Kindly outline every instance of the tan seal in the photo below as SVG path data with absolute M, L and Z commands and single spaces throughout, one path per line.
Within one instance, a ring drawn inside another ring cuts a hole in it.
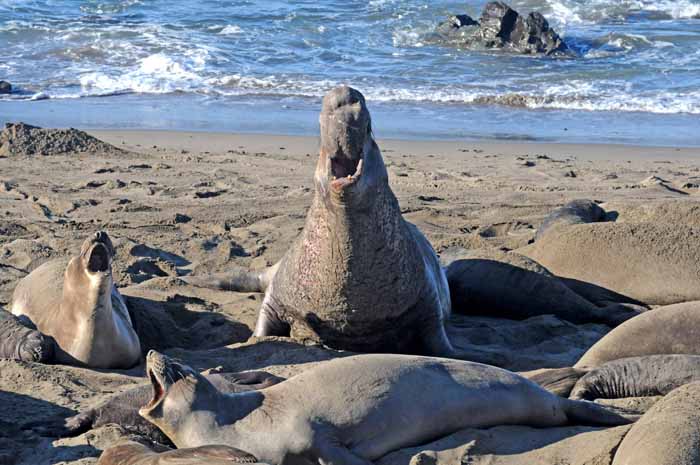
M 11 310 L 14 315 L 28 317 L 41 333 L 53 337 L 56 345 L 55 362 L 99 368 L 127 368 L 136 364 L 141 356 L 140 343 L 131 321 L 125 302 L 114 286 L 111 267 L 114 250 L 107 232 L 99 231 L 85 241 L 79 254 L 68 261 L 60 260 L 45 263 L 21 280 L 14 291 Z

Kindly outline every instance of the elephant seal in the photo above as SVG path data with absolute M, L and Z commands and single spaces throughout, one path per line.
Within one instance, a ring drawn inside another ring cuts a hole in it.
M 138 410 L 151 399 L 151 385 L 143 384 L 113 396 L 93 408 L 65 420 L 65 424 L 58 428 L 57 435 L 63 437 L 72 437 L 107 424 L 117 424 L 127 430 L 132 431 L 160 443 L 168 443 L 167 438 L 151 423 L 147 421 L 139 415 Z M 203 375 L 216 389 L 223 393 L 235 393 L 261 389 L 271 386 L 280 382 L 284 379 L 263 371 L 220 373 Z
M 134 366 L 141 357 L 140 343 L 123 299 L 114 286 L 111 267 L 114 249 L 107 232 L 99 231 L 84 241 L 80 253 L 68 261 L 58 260 L 45 263 L 37 268 L 19 282 L 13 294 L 12 311 L 14 315 L 27 317 L 43 334 L 53 337 L 56 343 L 55 362 L 98 368 L 128 368 Z
M 594 284 L 648 305 L 665 305 L 696 300 L 700 300 L 700 228 L 679 224 L 602 222 L 558 227 L 532 244 L 517 250 L 539 263 L 558 276 Z
M 406 352 L 465 359 L 501 365 L 506 363 L 503 356 L 473 347 L 456 351 L 447 336 L 445 326 L 451 311 L 450 295 L 445 274 L 431 245 L 417 228 L 403 219 L 398 202 L 389 185 L 387 171 L 371 130 L 371 118 L 362 93 L 347 86 L 333 88 L 324 96 L 320 118 L 320 152 L 314 176 L 315 194 L 302 232 L 275 268 L 256 275 L 235 270 L 229 278 L 184 278 L 191 284 L 222 289 L 252 290 L 267 288 L 254 332 L 255 336 L 289 336 L 317 341 L 334 348 L 358 352 Z
M 573 399 L 583 399 L 587 400 L 653 396 L 665 395 L 676 388 L 689 383 L 700 381 L 700 355 L 689 355 L 673 354 L 671 355 L 656 355 L 626 358 L 606 363 L 582 376 L 574 386 L 569 397 Z
M 578 199 L 570 202 L 552 211 L 543 221 L 541 225 L 537 230 L 535 237 L 535 242 L 555 227 L 563 225 L 584 224 L 604 221 L 608 218 L 605 210 L 599 206 L 596 202 L 585 199 Z
M 657 308 L 629 320 L 612 330 L 591 347 L 574 366 L 580 369 L 597 367 L 607 362 L 624 358 L 664 354 L 681 354 L 700 355 L 700 340 L 697 333 L 697 329 L 700 324 L 700 302 L 689 302 Z
M 680 387 L 671 392 L 649 409 L 630 430 L 622 441 L 614 456 L 613 465 L 694 465 L 700 463 L 700 398 L 700 383 L 695 382 Z
M 38 331 L 22 324 L 21 320 L 0 307 L 0 359 L 11 359 L 32 362 L 47 363 L 53 360 L 55 347 L 55 343 L 52 338 L 44 335 Z
M 611 425 L 625 424 L 630 421 L 593 403 L 557 397 L 515 373 L 487 365 L 456 360 L 393 354 L 363 354 L 327 361 L 266 389 L 237 394 L 223 394 L 203 377 L 190 368 L 175 362 L 152 350 L 147 357 L 147 374 L 153 384 L 153 399 L 139 411 L 143 417 L 157 425 L 178 447 L 195 447 L 208 444 L 225 444 L 248 451 L 262 461 L 275 465 L 305 460 L 316 463 L 366 465 L 393 450 L 425 443 L 467 427 L 484 427 L 508 424 L 521 424 L 542 427 L 576 423 Z
M 185 449 L 167 450 L 160 453 L 138 442 L 132 441 L 126 441 L 104 450 L 96 465 L 228 465 L 246 463 L 244 464 L 259 463 L 255 457 L 243 451 L 231 447 L 219 445 L 211 445 Z

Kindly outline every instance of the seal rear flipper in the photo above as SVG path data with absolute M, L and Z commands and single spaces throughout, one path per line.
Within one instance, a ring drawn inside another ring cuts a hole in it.
M 633 422 L 640 418 L 640 415 L 623 415 L 616 413 L 609 409 L 593 402 L 582 400 L 572 400 L 564 398 L 560 398 L 564 410 L 568 420 L 571 424 L 593 426 L 615 426 L 628 424 Z
M 55 346 L 55 342 L 52 337 L 47 336 L 36 330 L 25 326 L 19 318 L 0 308 L 0 359 L 11 359 L 30 362 L 47 363 L 54 360 Z
M 57 435 L 59 437 L 74 437 L 90 430 L 93 426 L 96 413 L 94 409 L 91 409 L 87 411 L 65 419 L 62 429 L 61 428 Z
M 562 368 L 547 368 L 518 373 L 522 376 L 532 381 L 548 391 L 560 397 L 568 397 L 574 387 L 581 377 L 585 375 L 588 370 L 569 367 Z

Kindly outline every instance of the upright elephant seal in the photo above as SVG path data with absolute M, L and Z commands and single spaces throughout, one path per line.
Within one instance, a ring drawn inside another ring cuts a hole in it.
M 15 316 L 0 307 L 0 359 L 10 359 L 33 362 L 46 363 L 53 360 L 55 347 L 55 343 L 51 337 L 48 337 L 33 329 L 26 326 Z
M 700 300 L 700 228 L 680 224 L 600 222 L 557 227 L 530 245 L 517 251 L 537 261 L 555 275 L 599 286 L 648 305 L 665 305 L 696 300 Z
M 223 444 L 246 450 L 262 461 L 275 465 L 305 460 L 313 463 L 366 465 L 393 450 L 425 443 L 464 428 L 516 424 L 544 427 L 575 423 L 610 425 L 625 424 L 628 420 L 593 403 L 557 397 L 517 374 L 496 367 L 465 361 L 393 354 L 369 354 L 346 357 L 322 363 L 278 384 L 262 390 L 238 394 L 222 394 L 202 376 L 152 350 L 147 357 L 147 374 L 153 384 L 153 399 L 139 411 L 143 417 L 155 424 L 179 447 L 196 447 L 208 444 Z
M 660 307 L 632 318 L 612 330 L 590 348 L 574 366 L 580 369 L 592 369 L 610 361 L 633 357 L 664 354 L 681 354 L 700 355 L 700 339 L 697 334 L 700 326 L 700 302 L 696 301 Z
M 79 255 L 70 259 L 67 264 L 65 260 L 50 261 L 42 265 L 20 281 L 13 294 L 12 314 L 29 318 L 39 331 L 53 338 L 57 344 L 55 360 L 59 363 L 87 366 L 97 368 L 128 368 L 136 364 L 141 356 L 140 344 L 123 299 L 114 286 L 111 267 L 114 250 L 110 239 L 106 232 L 101 231 L 84 241 Z
M 303 231 L 278 264 L 258 276 L 236 271 L 228 276 L 185 279 L 192 284 L 223 289 L 256 290 L 267 288 L 255 329 L 254 336 L 287 336 L 318 341 L 334 348 L 362 352 L 407 352 L 466 359 L 495 364 L 505 364 L 503 357 L 474 348 L 456 351 L 447 337 L 445 326 L 452 310 L 447 280 L 436 255 L 428 241 L 416 227 L 403 219 L 398 202 L 389 185 L 387 171 L 371 130 L 371 118 L 362 93 L 349 87 L 342 86 L 329 91 L 324 98 L 320 119 L 321 145 L 314 178 L 315 193 Z
M 608 362 L 582 376 L 574 386 L 569 397 L 573 399 L 583 399 L 587 400 L 653 396 L 665 395 L 674 389 L 686 384 L 700 381 L 700 355 L 690 355 L 672 354 L 670 355 L 656 355 L 626 358 Z
M 140 443 L 133 441 L 128 441 L 109 448 L 104 451 L 96 465 L 226 465 L 259 463 L 255 457 L 245 452 L 228 446 L 212 445 L 193 448 L 170 450 L 158 452 Z
M 613 465 L 697 465 L 700 461 L 700 391 L 700 383 L 690 383 L 672 391 L 645 413 L 626 435 L 616 452 L 613 461 Z

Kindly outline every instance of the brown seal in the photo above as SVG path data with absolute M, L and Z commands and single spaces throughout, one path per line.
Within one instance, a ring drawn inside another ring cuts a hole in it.
M 244 464 L 258 463 L 257 459 L 252 455 L 238 449 L 220 445 L 208 445 L 199 447 L 164 451 L 158 452 L 140 443 L 133 441 L 128 441 L 104 450 L 96 465 L 228 465 L 246 463 Z

